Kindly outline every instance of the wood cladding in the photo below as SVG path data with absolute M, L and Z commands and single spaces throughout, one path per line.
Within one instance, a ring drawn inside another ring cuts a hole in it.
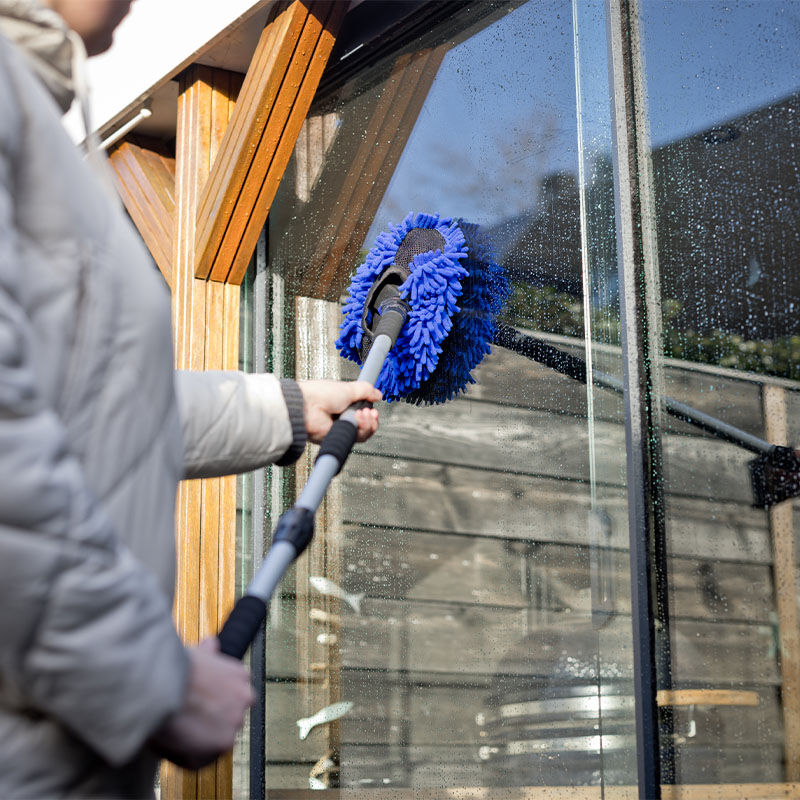
M 176 209 L 174 246 L 173 301 L 176 365 L 178 369 L 237 369 L 238 363 L 239 287 L 197 279 L 194 275 L 195 235 L 199 189 L 207 178 L 235 102 L 241 81 L 238 75 L 198 65 L 187 70 L 180 82 L 176 152 Z M 179 487 L 176 510 L 177 552 L 178 560 L 175 609 L 176 624 L 184 642 L 190 645 L 216 634 L 233 605 L 236 504 L 236 477 L 228 477 L 182 482 Z M 162 769 L 162 798 L 229 797 L 232 791 L 232 758 L 229 754 L 196 774 L 165 763 Z
M 171 288 L 173 284 L 173 247 L 175 200 L 174 196 L 175 182 L 175 160 L 130 142 L 124 142 L 110 153 L 109 159 L 118 181 L 118 189 L 126 208 L 156 263 Z
M 242 280 L 259 235 L 266 221 L 271 204 L 291 155 L 331 50 L 348 4 L 337 2 L 296 2 L 289 4 L 278 4 L 260 39 L 241 91 L 241 101 L 237 105 L 220 146 L 220 155 L 214 165 L 199 203 L 196 276 L 239 284 Z
M 218 117 L 215 131 L 218 141 L 208 169 L 197 186 L 192 225 L 197 240 L 192 249 L 192 268 L 196 277 L 239 285 L 243 278 L 317 88 L 348 5 L 334 0 L 295 0 L 274 5 L 243 81 L 240 98 L 225 121 Z M 169 285 L 173 285 L 173 227 L 175 183 L 175 162 L 129 140 L 116 148 L 110 156 L 125 206 Z
M 390 781 L 386 796 L 437 797 L 436 783 L 467 797 L 558 797 L 559 787 L 469 789 L 476 786 L 536 782 L 536 767 L 482 768 L 477 753 L 489 736 L 531 738 L 547 719 L 514 720 L 502 704 L 532 705 L 561 691 L 556 665 L 543 652 L 556 636 L 556 649 L 593 682 L 591 668 L 598 656 L 609 672 L 599 683 L 627 697 L 630 718 L 616 723 L 633 732 L 631 640 L 630 569 L 624 470 L 624 421 L 619 397 L 600 391 L 595 403 L 599 501 L 609 517 L 609 579 L 615 599 L 614 614 L 601 632 L 593 632 L 585 387 L 497 347 L 479 370 L 469 397 L 433 409 L 399 403 L 382 406 L 381 429 L 372 440 L 357 447 L 340 479 L 342 517 L 335 574 L 345 592 L 363 596 L 358 614 L 342 600 L 320 596 L 299 572 L 293 590 L 285 587 L 284 603 L 298 610 L 295 634 L 273 631 L 268 646 L 268 729 L 277 732 L 267 744 L 270 797 L 303 797 L 288 788 L 302 786 L 328 745 L 324 728 L 302 742 L 281 734 L 321 705 L 306 705 L 298 680 L 298 645 L 303 642 L 303 679 L 322 689 L 335 678 L 340 698 L 355 705 L 336 727 L 343 797 L 380 796 L 382 777 Z M 750 454 L 677 423 L 665 431 L 668 557 L 674 689 L 658 701 L 672 709 L 681 783 L 697 784 L 704 774 L 712 783 L 669 788 L 672 797 L 792 796 L 792 784 L 777 784 L 784 776 L 783 675 L 774 600 L 773 541 L 765 512 L 751 508 L 746 462 Z M 707 376 L 668 364 L 665 378 L 682 400 L 697 401 L 719 417 L 731 415 L 762 436 L 760 386 L 724 376 Z M 553 755 L 546 769 L 570 780 L 568 758 Z M 502 719 L 482 733 L 476 719 L 483 712 Z M 731 392 L 708 392 L 707 383 L 731 384 Z M 373 794 L 359 795 L 361 780 L 375 782 Z M 565 787 L 566 796 L 579 796 L 592 787 Z M 735 393 L 737 407 L 713 407 Z M 324 634 L 337 635 L 334 659 Z M 769 790 L 745 781 L 762 775 Z M 580 718 L 563 718 L 563 727 L 580 726 Z M 787 391 L 785 402 L 793 410 L 798 396 Z
M 183 370 L 236 369 L 238 365 L 239 287 L 328 58 L 348 3 L 296 1 L 276 4 L 245 76 L 195 64 L 180 77 L 175 156 L 173 160 L 133 141 L 122 142 L 109 156 L 125 206 L 173 293 L 176 367 Z M 183 482 L 178 491 L 176 518 L 178 564 L 175 607 L 176 624 L 184 641 L 191 645 L 218 631 L 234 602 L 236 477 Z M 232 792 L 232 760 L 230 754 L 197 774 L 166 764 L 162 767 L 161 794 L 163 798 L 230 797 Z
M 662 690 L 657 693 L 657 705 L 662 706 L 692 706 L 696 705 L 719 706 L 757 706 L 759 702 L 759 696 L 757 692 L 751 691 L 721 690 L 704 689 L 700 690 Z
M 476 786 L 460 786 L 462 787 L 419 789 L 343 789 L 330 794 L 337 800 L 406 800 L 637 800 L 639 795 L 637 786 L 562 786 L 487 788 Z M 662 790 L 662 800 L 771 800 L 800 798 L 800 783 L 735 783 L 729 784 L 663 785 Z M 314 800 L 316 793 L 308 790 L 274 789 L 267 792 L 267 800 Z

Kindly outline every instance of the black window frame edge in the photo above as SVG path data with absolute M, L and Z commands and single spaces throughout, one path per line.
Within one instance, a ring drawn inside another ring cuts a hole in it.
M 380 0 L 363 0 L 357 6 L 349 11 L 344 19 L 316 93 L 317 98 L 329 96 L 350 79 L 386 54 L 400 49 L 423 36 L 439 23 L 469 5 L 469 0 L 394 0 L 390 4 Z
M 633 646 L 637 776 L 639 798 L 643 800 L 660 800 L 662 783 L 673 783 L 672 718 L 669 708 L 658 709 L 657 690 L 671 688 L 671 662 L 664 502 L 660 424 L 660 365 L 661 345 L 654 219 L 652 212 L 652 179 L 649 163 L 643 64 L 639 31 L 639 0 L 605 0 L 612 128 L 624 395 Z
M 261 626 L 249 650 L 249 663 L 252 684 L 256 689 L 256 699 L 249 712 L 248 723 L 249 732 L 248 765 L 249 780 L 248 796 L 257 800 L 266 800 L 266 767 L 265 763 L 266 733 L 266 624 Z M 269 369 L 268 336 L 271 321 L 267 319 L 271 290 L 269 280 L 267 244 L 268 223 L 260 233 L 253 259 L 253 305 L 252 346 L 254 371 L 259 372 Z M 265 522 L 267 518 L 269 506 L 267 495 L 270 481 L 275 479 L 274 475 L 265 468 L 254 472 L 251 487 L 251 556 L 255 565 L 261 562 L 269 546 Z

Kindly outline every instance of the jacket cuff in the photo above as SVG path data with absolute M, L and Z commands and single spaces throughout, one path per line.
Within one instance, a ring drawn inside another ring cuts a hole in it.
M 281 378 L 280 384 L 288 411 L 292 434 L 292 444 L 280 459 L 275 462 L 278 466 L 287 466 L 292 464 L 297 460 L 304 450 L 307 442 L 307 435 L 305 426 L 304 405 L 302 393 L 296 381 L 292 379 Z

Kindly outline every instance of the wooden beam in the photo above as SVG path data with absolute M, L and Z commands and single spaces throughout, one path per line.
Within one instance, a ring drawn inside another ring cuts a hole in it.
M 111 166 L 117 177 L 119 193 L 127 210 L 160 270 L 171 287 L 173 283 L 172 263 L 173 255 L 175 168 L 175 160 L 128 142 L 124 142 L 112 151 L 109 158 Z
M 176 367 L 186 369 L 235 369 L 238 365 L 239 287 L 199 280 L 194 275 L 197 202 L 218 150 L 241 84 L 241 76 L 221 70 L 196 65 L 185 72 L 180 80 L 177 123 L 173 303 Z M 216 633 L 233 604 L 234 582 L 236 498 L 236 478 L 183 482 L 179 487 L 176 514 L 178 564 L 175 607 L 176 623 L 184 641 L 189 645 Z M 232 759 L 230 754 L 198 773 L 181 770 L 165 763 L 162 773 L 162 799 L 170 800 L 232 796 Z
M 326 64 L 348 3 L 295 0 L 289 4 L 278 4 L 263 32 L 242 87 L 241 95 L 220 146 L 220 151 L 198 205 L 198 222 L 195 276 L 239 284 L 243 277 Z
M 796 573 L 796 557 L 793 527 L 793 509 L 791 499 L 771 507 L 768 511 L 769 525 L 773 549 L 773 571 L 778 622 L 779 653 L 782 683 L 781 695 L 784 723 L 786 781 L 800 781 L 800 635 L 797 606 L 798 587 Z M 788 426 L 785 388 L 765 384 L 763 388 L 763 409 L 766 438 L 770 443 L 784 446 L 788 445 Z
M 439 47 L 401 56 L 396 62 L 366 126 L 366 134 L 361 137 L 355 154 L 345 160 L 347 167 L 336 202 L 326 204 L 332 215 L 318 238 L 318 244 L 300 284 L 300 294 L 334 300 L 340 293 L 343 285 L 355 266 L 354 261 L 370 227 L 449 46 L 443 45 Z
M 756 691 L 742 690 L 717 690 L 694 689 L 690 690 L 658 690 L 657 695 L 657 703 L 659 707 L 669 706 L 674 707 L 696 705 L 721 706 L 750 706 L 754 707 L 759 705 L 759 696 Z

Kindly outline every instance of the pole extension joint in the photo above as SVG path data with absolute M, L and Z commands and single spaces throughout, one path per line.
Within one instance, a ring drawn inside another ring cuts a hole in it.
M 273 538 L 273 544 L 280 541 L 289 542 L 296 550 L 295 558 L 303 552 L 313 538 L 314 526 L 314 514 L 313 510 L 298 506 L 293 506 L 282 514 L 278 521 Z

